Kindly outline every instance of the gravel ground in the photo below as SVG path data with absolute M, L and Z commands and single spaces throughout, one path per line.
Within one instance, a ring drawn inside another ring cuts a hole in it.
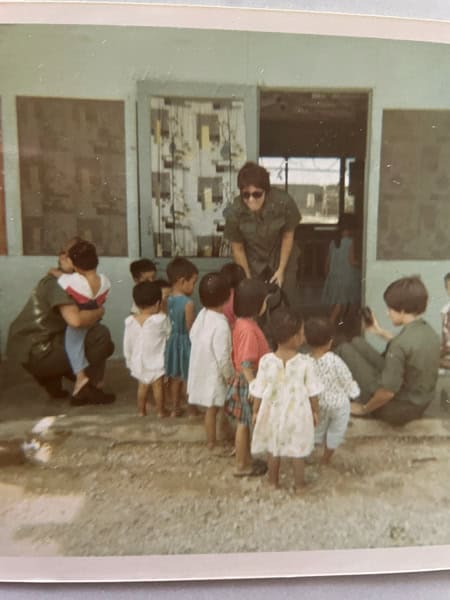
M 302 496 L 294 495 L 292 488 L 292 476 L 288 462 L 282 465 L 282 490 L 270 491 L 265 477 L 238 479 L 233 477 L 233 458 L 213 456 L 201 444 L 179 444 L 113 443 L 109 440 L 78 435 L 74 432 L 55 447 L 51 461 L 45 466 L 27 465 L 2 469 L 0 476 L 0 530 L 2 555 L 100 556 L 335 549 L 444 544 L 450 543 L 450 466 L 447 440 L 442 438 L 416 439 L 349 439 L 336 454 L 332 467 L 320 468 L 317 460 L 306 468 L 307 485 Z

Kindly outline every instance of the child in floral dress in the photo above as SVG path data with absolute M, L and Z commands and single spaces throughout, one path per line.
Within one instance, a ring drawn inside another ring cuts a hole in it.
M 249 389 L 254 401 L 253 419 L 255 423 L 251 448 L 252 454 L 269 453 L 269 484 L 275 488 L 279 488 L 279 474 L 281 457 L 292 458 L 295 488 L 298 492 L 304 484 L 304 458 L 310 454 L 314 447 L 314 425 L 318 423 L 318 396 L 324 387 L 318 378 L 311 357 L 297 352 L 304 340 L 302 319 L 293 313 L 283 310 L 273 315 L 271 325 L 273 338 L 278 345 L 276 352 L 267 354 L 261 359 L 256 378 L 250 384 Z

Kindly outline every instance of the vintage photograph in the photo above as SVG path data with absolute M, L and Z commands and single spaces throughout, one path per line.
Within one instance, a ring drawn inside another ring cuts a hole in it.
M 450 468 L 448 459 L 450 424 L 450 97 L 446 74 L 450 68 L 450 40 L 398 39 L 265 30 L 249 27 L 131 25 L 0 23 L 0 534 L 2 558 L 192 556 L 193 574 L 203 555 L 436 547 L 450 544 Z

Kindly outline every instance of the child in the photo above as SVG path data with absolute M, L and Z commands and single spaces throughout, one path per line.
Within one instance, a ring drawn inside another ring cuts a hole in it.
M 438 335 L 422 317 L 428 303 L 428 293 L 421 279 L 416 276 L 402 278 L 391 283 L 386 289 L 383 296 L 388 309 L 388 316 L 394 326 L 402 326 L 401 331 L 395 336 L 380 327 L 374 314 L 372 313 L 373 324 L 367 329 L 389 341 L 385 353 L 381 356 L 363 337 L 356 337 L 352 341 L 341 344 L 334 350 L 348 366 L 361 391 L 359 402 L 351 402 L 351 414 L 357 416 L 371 415 L 393 425 L 402 425 L 414 419 L 420 418 L 435 396 L 440 358 L 440 340 Z
M 355 250 L 354 230 L 356 225 L 354 215 L 344 214 L 340 219 L 337 239 L 330 242 L 326 266 L 327 275 L 322 294 L 322 303 L 331 306 L 330 318 L 333 324 L 343 323 L 339 320 L 342 315 L 342 309 L 349 307 L 351 312 L 355 313 L 360 299 L 360 286 L 361 274 Z
M 295 487 L 297 491 L 304 485 L 304 458 L 310 454 L 314 446 L 314 426 L 318 421 L 318 394 L 322 392 L 323 387 L 316 374 L 311 358 L 297 351 L 304 341 L 302 319 L 294 314 L 283 309 L 273 315 L 272 326 L 274 338 L 277 344 L 277 352 L 268 354 L 261 359 L 256 379 L 250 384 L 250 393 L 255 398 L 253 419 L 255 423 L 252 444 L 252 453 L 269 452 L 269 484 L 275 488 L 279 488 L 280 457 L 291 457 L 293 461 Z
M 166 374 L 169 379 L 168 384 L 169 394 L 171 401 L 171 417 L 181 417 L 180 399 L 183 383 L 187 381 L 191 345 L 189 337 L 189 333 L 195 318 L 194 302 L 190 299 L 198 276 L 198 271 L 195 265 L 187 259 L 182 257 L 176 257 L 167 265 L 167 275 L 172 288 L 172 292 L 168 299 L 167 307 L 171 326 L 171 332 L 166 346 L 165 359 Z
M 189 403 L 206 407 L 205 422 L 208 449 L 213 450 L 216 444 L 216 422 L 219 409 L 224 406 L 228 380 L 233 376 L 233 367 L 231 359 L 231 335 L 229 326 L 223 312 L 224 306 L 230 295 L 230 286 L 222 273 L 213 272 L 206 275 L 201 279 L 199 286 L 199 296 L 204 307 L 197 316 L 190 332 L 191 348 L 187 390 Z
M 154 281 L 156 277 L 156 273 L 157 269 L 155 264 L 150 260 L 146 258 L 142 258 L 132 262 L 130 265 L 130 272 L 132 277 L 135 284 L 145 281 Z M 133 301 L 133 304 L 130 310 L 131 314 L 138 314 L 138 309 Z
M 98 259 L 95 246 L 87 241 L 81 240 L 70 247 L 68 254 L 75 272 L 70 274 L 62 274 L 58 279 L 58 283 L 75 301 L 81 310 L 89 310 L 96 309 L 103 305 L 109 292 L 111 285 L 108 279 L 105 275 L 97 273 Z M 80 403 L 87 399 L 94 394 L 101 394 L 90 383 L 85 370 L 89 363 L 86 358 L 84 344 L 88 329 L 68 326 L 65 331 L 65 349 L 73 372 L 75 376 L 75 383 L 72 395 L 72 403 Z
M 223 313 L 228 321 L 230 328 L 233 328 L 236 320 L 236 316 L 233 309 L 235 290 L 237 286 L 246 276 L 244 269 L 239 264 L 230 262 L 224 265 L 220 272 L 226 279 L 231 289 L 231 292 L 229 298 L 223 308 Z
M 147 404 L 146 400 L 149 386 L 151 386 L 159 418 L 165 417 L 163 382 L 164 378 L 164 355 L 166 343 L 170 330 L 170 326 L 167 316 L 161 310 L 161 290 L 157 284 L 153 282 L 144 281 L 136 285 L 133 290 L 133 299 L 139 310 L 138 314 L 128 316 L 125 321 L 124 346 L 124 353 L 126 364 L 130 371 L 132 376 L 138 380 L 137 404 L 140 416 L 147 416 Z
M 171 292 L 171 285 L 167 280 L 163 279 L 158 279 L 153 281 L 160 289 L 162 294 L 161 307 L 162 311 L 167 314 L 167 308 L 168 298 Z
M 319 398 L 320 417 L 315 433 L 315 445 L 324 444 L 324 451 L 321 464 L 329 464 L 332 456 L 337 447 L 342 443 L 347 429 L 350 413 L 350 400 L 358 397 L 360 393 L 359 387 L 344 362 L 337 355 L 330 351 L 333 340 L 333 328 L 329 319 L 321 317 L 314 317 L 307 320 L 305 324 L 305 338 L 311 349 L 310 353 L 315 364 L 317 374 L 324 385 L 324 389 Z
M 234 300 L 234 309 L 237 319 L 232 332 L 232 358 L 234 370 L 233 380 L 227 391 L 225 410 L 226 414 L 237 420 L 237 425 L 235 438 L 236 466 L 235 477 L 264 474 L 267 466 L 259 467 L 258 463 L 252 464 L 250 449 L 250 430 L 252 423 L 252 410 L 249 398 L 249 384 L 255 377 L 259 362 L 263 355 L 270 351 L 266 338 L 255 320 L 266 311 L 266 302 L 267 288 L 264 282 L 253 279 L 244 279 L 236 288 Z

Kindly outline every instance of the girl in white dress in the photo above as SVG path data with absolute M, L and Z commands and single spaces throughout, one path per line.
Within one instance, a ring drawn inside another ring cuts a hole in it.
M 163 417 L 167 416 L 164 406 L 164 356 L 166 343 L 170 333 L 170 323 L 167 316 L 161 309 L 161 303 L 162 295 L 160 286 L 154 282 L 144 281 L 136 285 L 133 290 L 133 299 L 139 311 L 137 314 L 131 315 L 125 319 L 124 345 L 124 353 L 126 364 L 132 376 L 138 380 L 137 402 L 139 414 L 143 416 L 147 416 L 147 396 L 149 387 L 151 386 L 158 416 Z
M 324 389 L 316 375 L 311 357 L 297 352 L 304 340 L 302 319 L 286 310 L 273 314 L 271 325 L 273 337 L 278 346 L 277 352 L 264 355 L 260 361 L 256 379 L 250 383 L 250 394 L 254 398 L 253 419 L 255 424 L 251 448 L 252 454 L 269 453 L 268 468 L 269 483 L 276 489 L 279 485 L 280 457 L 292 458 L 294 473 L 294 480 L 296 491 L 304 485 L 304 458 L 310 454 L 314 446 L 314 426 L 318 421 L 318 394 Z
M 230 286 L 223 274 L 216 272 L 205 274 L 199 285 L 199 296 L 204 307 L 197 316 L 190 331 L 191 349 L 189 365 L 187 389 L 189 404 L 206 407 L 205 424 L 208 448 L 212 450 L 216 443 L 216 425 L 218 410 L 224 406 L 227 389 L 227 383 L 234 373 L 231 357 L 231 334 L 229 324 L 223 312 L 223 308 L 230 295 Z

